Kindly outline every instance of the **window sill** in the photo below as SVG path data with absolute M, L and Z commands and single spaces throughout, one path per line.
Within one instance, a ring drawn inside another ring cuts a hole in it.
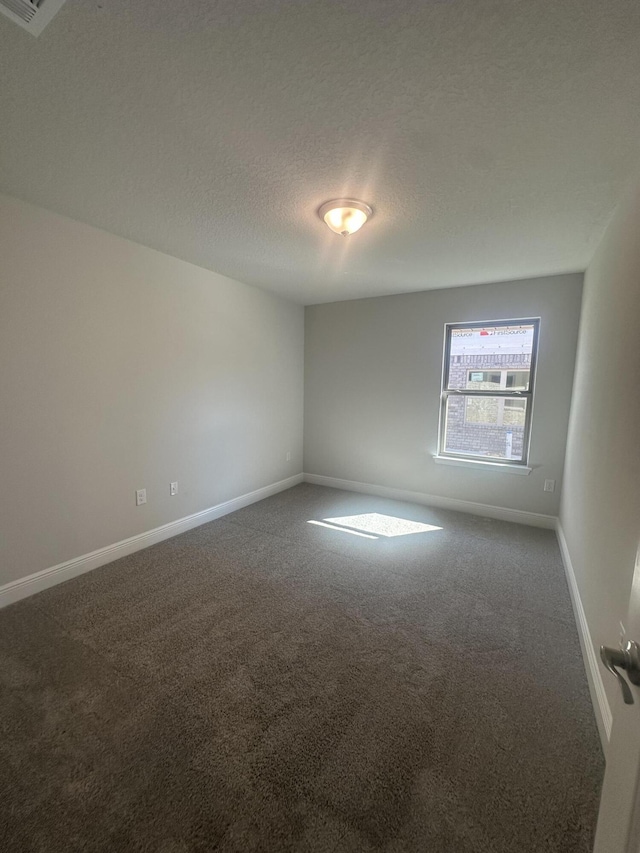
M 454 457 L 434 455 L 432 458 L 438 464 L 442 464 L 460 467 L 464 467 L 473 468 L 477 470 L 485 470 L 494 472 L 499 471 L 510 474 L 529 475 L 533 469 L 525 465 L 505 463 L 499 463 L 473 459 L 466 459 L 458 457 Z

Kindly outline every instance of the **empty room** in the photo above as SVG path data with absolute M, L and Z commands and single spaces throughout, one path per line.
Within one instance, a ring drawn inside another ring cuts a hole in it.
M 21 853 L 640 853 L 640 128 L 640 5 L 634 0 L 268 0 L 0 0 L 0 850 Z

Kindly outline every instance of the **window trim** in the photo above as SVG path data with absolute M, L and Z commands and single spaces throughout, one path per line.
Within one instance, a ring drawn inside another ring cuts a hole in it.
M 437 456 L 442 460 L 454 460 L 489 463 L 493 465 L 503 465 L 528 467 L 536 374 L 537 364 L 540 317 L 492 320 L 450 323 L 444 323 L 444 347 L 441 392 L 439 415 L 438 446 Z M 525 325 L 533 325 L 533 338 L 531 360 L 529 368 L 529 387 L 527 391 L 497 390 L 449 389 L 450 357 L 452 331 L 456 329 L 480 329 L 490 327 Z M 523 438 L 523 458 L 519 460 L 468 454 L 453 453 L 445 450 L 444 446 L 446 427 L 446 413 L 447 401 L 450 396 L 459 397 L 497 397 L 527 400 Z
M 533 471 L 533 467 L 526 465 L 522 465 L 511 460 L 506 461 L 502 463 L 490 461 L 491 457 L 486 457 L 482 459 L 451 456 L 442 456 L 435 454 L 431 457 L 435 463 L 458 467 L 464 467 L 477 470 L 483 470 L 486 472 L 495 472 L 522 475 L 528 475 Z

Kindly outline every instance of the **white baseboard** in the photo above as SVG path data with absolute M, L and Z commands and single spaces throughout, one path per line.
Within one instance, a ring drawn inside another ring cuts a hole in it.
M 0 608 L 57 584 L 184 532 L 195 527 L 216 519 L 303 482 L 303 475 L 299 474 L 161 526 L 64 562 L 11 582 L 0 587 Z
M 542 514 L 517 510 L 423 493 L 370 484 L 313 474 L 304 473 L 304 481 L 309 483 L 400 500 L 487 517 L 548 529 L 556 529 L 556 517 Z
M 558 518 L 556 532 L 563 561 L 568 584 L 580 641 L 593 706 L 604 752 L 606 756 L 612 725 L 612 713 L 609 705 L 601 675 L 598 659 L 582 603 L 570 554 L 562 527 Z

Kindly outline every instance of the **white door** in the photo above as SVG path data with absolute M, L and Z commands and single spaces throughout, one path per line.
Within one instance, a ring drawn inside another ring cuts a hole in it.
M 632 684 L 626 671 L 617 668 L 628 684 L 627 699 L 632 698 L 634 704 L 626 704 L 623 697 L 623 690 L 619 688 L 613 708 L 613 723 L 609 747 L 595 843 L 594 853 L 640 853 L 640 686 Z M 640 548 L 637 555 L 627 618 L 625 624 L 627 640 L 640 642 Z

